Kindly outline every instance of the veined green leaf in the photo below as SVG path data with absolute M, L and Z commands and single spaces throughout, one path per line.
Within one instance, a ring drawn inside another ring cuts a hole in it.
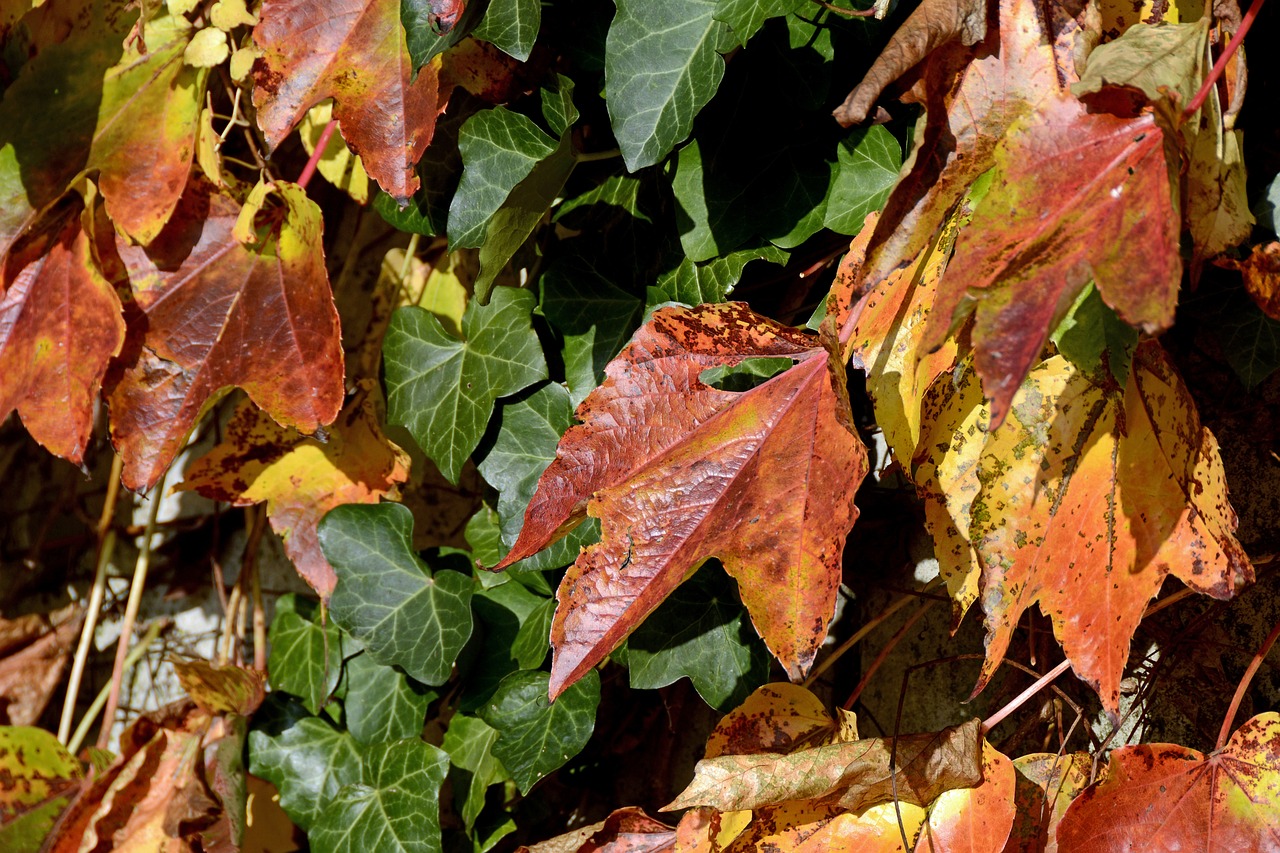
M 599 675 L 592 669 L 579 680 L 567 688 L 553 705 L 548 699 L 549 673 L 524 671 L 511 674 L 503 682 L 481 714 L 483 720 L 500 733 L 492 752 L 514 778 L 522 793 L 526 794 L 538 780 L 564 764 L 584 747 L 594 728 L 596 708 L 600 697 Z
M 515 656 L 513 646 L 525 621 L 549 599 L 533 592 L 520 583 L 507 583 L 486 589 L 477 590 L 472 599 L 472 606 L 484 634 L 476 658 L 467 670 L 466 681 L 459 707 L 465 711 L 473 711 L 488 701 L 504 678 L 515 671 L 526 668 Z M 532 666 L 541 665 L 540 657 Z
M 313 601 L 290 594 L 279 599 L 269 634 L 270 651 L 267 665 L 272 687 L 299 697 L 310 712 L 316 714 L 338 685 L 343 666 L 340 632 L 332 623 L 322 627 L 319 623 L 319 608 Z
M 828 196 L 824 221 L 825 226 L 841 234 L 854 235 L 861 229 L 867 214 L 882 207 L 897 179 L 902 159 L 901 147 L 895 138 L 884 127 L 876 125 L 866 129 L 855 129 L 840 143 L 836 175 Z
M 449 32 L 442 34 L 437 33 L 430 23 L 431 9 L 430 0 L 400 0 L 400 18 L 406 37 L 406 44 L 414 70 L 420 69 L 435 57 L 462 40 L 474 29 L 485 6 L 483 3 L 467 3 L 462 15 Z
M 745 47 L 750 38 L 756 34 L 767 19 L 786 15 L 797 11 L 809 5 L 809 0 L 718 0 L 714 14 L 714 18 L 727 24 L 732 28 L 735 39 L 740 45 Z
M 488 42 L 521 62 L 528 60 L 541 24 L 541 0 L 491 0 L 483 18 L 472 33 L 475 38 Z
M 724 302 L 740 279 L 746 264 L 754 260 L 764 260 L 777 264 L 785 264 L 789 256 L 787 252 L 774 246 L 767 245 L 762 247 L 737 251 L 701 264 L 695 263 L 688 258 L 684 259 L 677 268 L 661 275 L 658 280 L 658 285 L 672 300 L 691 305 L 705 303 Z
M 364 745 L 421 736 L 427 710 L 436 693 L 411 680 L 408 676 L 394 668 L 377 663 L 370 654 L 356 655 L 346 663 L 347 692 L 344 705 L 346 725 L 351 734 Z
M 451 764 L 459 771 L 453 788 L 458 810 L 469 834 L 484 805 L 485 792 L 489 786 L 511 778 L 504 767 L 491 753 L 499 733 L 477 717 L 458 714 L 451 719 L 442 744 L 443 748 L 449 755 Z

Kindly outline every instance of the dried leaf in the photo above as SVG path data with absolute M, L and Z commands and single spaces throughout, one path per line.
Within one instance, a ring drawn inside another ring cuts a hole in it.
M 218 665 L 197 659 L 172 661 L 179 682 L 199 708 L 211 715 L 230 714 L 249 716 L 260 706 L 265 696 L 265 677 L 261 672 L 234 665 Z
M 36 851 L 82 780 L 83 772 L 80 764 L 50 733 L 38 728 L 0 726 L 0 848 L 17 853 Z
M 337 578 L 321 551 L 316 530 L 322 516 L 335 506 L 352 503 L 377 503 L 384 494 L 394 496 L 398 484 L 408 480 L 409 459 L 406 453 L 386 438 L 381 429 L 381 396 L 375 380 L 363 380 L 328 430 L 325 443 L 278 425 L 248 400 L 240 405 L 227 425 L 222 443 L 191 465 L 177 490 L 194 490 L 207 497 L 245 507 L 265 500 L 272 527 L 283 539 L 285 550 L 301 576 L 327 601 Z
M 1251 254 L 1242 261 L 1225 260 L 1219 261 L 1221 265 L 1236 269 L 1241 272 L 1246 290 L 1261 310 L 1273 320 L 1280 320 L 1280 242 L 1273 241 L 1253 247 Z
M 46 616 L 40 615 L 17 642 L 2 652 L 6 656 L 0 660 L 0 721 L 7 725 L 22 726 L 34 725 L 38 722 L 54 691 L 61 685 L 65 668 L 73 650 L 83 622 L 82 607 L 73 604 Z M 10 620 L 0 620 L 0 627 L 12 624 Z
M 1059 823 L 1057 841 L 1061 850 L 1119 851 L 1132 849 L 1266 851 L 1280 847 L 1280 714 L 1273 712 L 1255 716 L 1238 729 L 1224 748 L 1208 755 L 1173 744 L 1146 744 L 1113 749 L 1105 778 L 1077 797 Z
M 498 569 L 527 557 L 569 531 L 587 515 L 601 519 L 602 541 L 584 551 L 561 583 L 553 632 L 553 697 L 606 656 L 701 563 L 714 555 L 738 581 L 741 595 L 758 633 L 795 679 L 808 670 L 833 612 L 843 543 L 857 513 L 852 496 L 866 469 L 865 449 L 851 431 L 843 368 L 816 339 L 760 316 L 738 303 L 660 309 L 606 370 L 607 380 L 578 407 L 579 425 L 567 431 L 530 504 L 519 539 Z M 794 359 L 796 366 L 745 393 L 719 391 L 700 382 L 702 370 L 768 356 Z M 796 458 L 810 461 L 797 471 Z
M 721 720 L 707 740 L 704 757 L 709 759 L 729 755 L 742 755 L 764 753 L 787 753 L 801 746 L 817 746 L 856 740 L 857 736 L 851 713 L 841 711 L 841 723 L 837 723 L 827 711 L 823 702 L 806 688 L 784 682 L 765 685 L 757 689 L 739 706 Z
M 639 807 L 626 807 L 614 811 L 604 820 L 529 847 L 519 847 L 520 853 L 658 853 L 676 849 L 676 831 L 671 827 L 649 817 Z

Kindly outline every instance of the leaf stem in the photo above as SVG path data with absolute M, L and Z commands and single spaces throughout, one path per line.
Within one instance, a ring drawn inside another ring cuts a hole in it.
M 1021 693 L 990 717 L 983 721 L 981 731 L 985 735 L 1023 704 L 1033 696 L 1063 673 L 1070 665 L 1070 661 L 1065 659 L 1038 679 Z
M 337 125 L 337 119 L 331 119 L 323 129 L 309 158 L 302 170 L 296 182 L 299 187 L 305 189 L 314 174 Z
M 1242 42 L 1263 4 L 1265 0 L 1253 0 L 1248 10 L 1244 15 L 1240 25 L 1225 49 L 1215 63 L 1200 89 L 1184 111 L 1182 117 L 1185 122 L 1200 109 L 1213 87 L 1224 72 L 1226 66 Z
M 829 11 L 836 14 L 847 17 L 873 17 L 876 13 L 876 9 L 874 6 L 864 10 L 844 9 L 824 0 L 811 0 L 816 4 Z
M 842 706 L 846 710 L 851 709 L 875 673 L 896 646 L 913 626 L 932 607 L 936 604 L 937 600 L 931 599 L 922 605 L 899 629 L 888 641 L 866 671 L 862 679 L 858 684 Z
M 575 152 L 574 158 L 577 163 L 593 162 L 617 158 L 621 156 L 621 152 L 619 148 L 616 148 L 607 150 L 595 152 Z
M 1280 636 L 1280 623 L 1278 621 L 1253 657 L 1239 683 L 1223 721 L 1216 744 L 1216 750 L 1223 749 L 1228 740 L 1234 720 L 1246 690 L 1251 681 L 1272 647 Z
M 257 557 L 266 519 L 265 506 L 260 504 L 248 510 L 251 525 L 242 568 L 250 573 L 250 592 L 252 604 L 252 615 L 254 650 L 254 668 L 260 672 L 266 672 L 267 650 L 267 637 L 265 611 L 262 595 L 259 570 Z
M 107 701 L 111 684 L 105 684 L 94 699 L 75 731 L 67 743 L 67 749 L 72 755 L 76 754 L 94 720 Z M 123 672 L 129 672 L 157 638 L 167 623 L 164 619 L 153 622 L 136 645 L 130 651 L 124 662 Z

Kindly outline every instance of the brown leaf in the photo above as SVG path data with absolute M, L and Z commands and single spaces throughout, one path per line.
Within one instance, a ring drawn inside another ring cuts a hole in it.
M 857 736 L 852 714 L 841 710 L 839 723 L 827 712 L 825 704 L 805 687 L 785 683 L 763 685 L 720 721 L 707 740 L 704 758 L 716 758 L 721 756 L 766 753 L 788 753 L 800 747 L 823 745 L 856 740 Z
M 0 421 L 16 408 L 31 436 L 56 455 L 80 465 L 92 431 L 94 409 L 110 359 L 120 351 L 125 338 L 125 324 L 118 295 L 93 262 L 89 240 L 82 229 L 77 204 L 44 221 L 41 228 L 27 235 L 5 261 L 2 283 L 5 287 L 0 305 Z
M 316 528 L 326 512 L 343 503 L 377 503 L 383 495 L 394 495 L 396 485 L 408 480 L 409 457 L 382 433 L 382 405 L 376 380 L 363 380 L 327 432 L 325 443 L 278 425 L 248 400 L 239 405 L 225 429 L 223 442 L 188 467 L 185 480 L 175 490 L 194 490 L 209 498 L 243 506 L 265 501 L 272 528 L 284 539 L 285 550 L 302 577 L 327 601 L 336 583 L 336 575 L 320 549 Z
M 705 805 L 723 811 L 752 809 L 800 800 L 815 800 L 850 811 L 892 801 L 895 797 L 907 803 L 924 806 L 949 789 L 973 787 L 982 782 L 982 741 L 978 719 L 933 733 L 897 737 L 894 774 L 889 771 L 893 739 L 872 738 L 806 749 L 787 754 L 730 755 L 699 761 L 693 781 L 664 811 Z
M 580 423 L 565 434 L 531 501 L 518 540 L 498 569 L 527 557 L 564 534 L 588 514 L 601 520 L 602 542 L 585 550 L 561 583 L 551 637 L 555 649 L 550 692 L 553 697 L 605 657 L 704 560 L 716 556 L 739 582 L 742 598 L 761 637 L 795 679 L 808 670 L 834 610 L 844 540 L 857 514 L 852 497 L 866 470 L 865 448 L 851 430 L 843 368 L 815 338 L 755 314 L 739 303 L 660 309 L 606 370 L 606 380 L 576 411 Z M 786 357 L 797 364 L 752 390 L 736 394 L 706 386 L 698 378 L 706 368 L 735 365 L 750 357 Z
M 321 5 L 308 0 L 264 0 L 253 38 L 264 53 L 254 67 L 254 101 L 260 126 L 271 149 L 279 145 L 310 107 L 331 96 L 336 102 L 334 113 L 348 146 L 362 158 L 366 170 L 384 189 L 404 205 L 420 185 L 414 167 L 432 139 L 436 120 L 448 100 L 440 94 L 437 62 L 422 67 L 415 80 L 400 18 L 399 0 L 332 0 Z
M 1178 850 L 1229 851 L 1244 853 L 1280 850 L 1280 713 L 1271 712 L 1254 717 L 1238 729 L 1223 749 L 1207 755 L 1173 744 L 1147 744 L 1113 749 L 1105 777 L 1076 798 L 1059 823 L 1057 837 L 1059 849 L 1066 851 Z
M 75 604 L 53 613 L 37 617 L 38 621 L 31 625 L 32 631 L 4 652 L 5 656 L 0 662 L 0 724 L 22 726 L 34 725 L 39 720 L 53 693 L 61 683 L 66 664 L 74 650 L 84 617 L 82 609 Z M 0 628 L 11 624 L 9 620 L 0 620 Z
M 861 82 L 833 113 L 840 124 L 846 127 L 863 122 L 869 109 L 886 87 L 932 52 L 953 39 L 959 39 L 963 45 L 973 45 L 983 40 L 987 33 L 987 0 L 923 0 L 891 38 Z
M 520 853 L 660 853 L 674 849 L 676 844 L 676 829 L 649 817 L 639 807 L 626 807 L 614 811 L 604 820 L 532 846 L 519 848 Z
M 166 229 L 146 249 L 117 240 L 118 263 L 134 294 L 131 336 L 109 396 L 113 443 L 125 460 L 123 482 L 133 490 L 149 489 L 176 455 L 205 406 L 225 388 L 237 384 L 278 423 L 309 433 L 335 419 L 343 400 L 343 364 L 338 322 L 323 260 L 321 212 L 299 187 L 289 184 L 276 185 L 282 204 L 257 214 L 258 243 L 244 244 L 232 235 L 241 206 L 203 181 L 193 181 Z
M 1280 320 L 1280 242 L 1272 242 L 1254 246 L 1250 255 L 1243 260 L 1222 259 L 1217 263 L 1228 268 L 1237 269 L 1241 272 L 1246 290 L 1264 313 L 1273 320 Z
M 199 708 L 211 715 L 230 714 L 249 716 L 260 706 L 265 696 L 265 677 L 258 671 L 234 665 L 216 665 L 203 660 L 172 660 L 179 682 Z

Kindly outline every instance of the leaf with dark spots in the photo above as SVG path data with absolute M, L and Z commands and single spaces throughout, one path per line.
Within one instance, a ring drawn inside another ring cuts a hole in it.
M 812 662 L 834 608 L 843 542 L 857 515 L 852 496 L 866 471 L 865 449 L 847 425 L 851 423 L 842 365 L 813 337 L 757 315 L 742 304 L 660 309 L 606 370 L 606 379 L 576 410 L 581 425 L 568 429 L 527 510 L 519 539 L 497 568 L 516 563 L 567 533 L 588 515 L 601 520 L 602 541 L 584 551 L 561 583 L 551 637 L 555 649 L 551 687 L 553 697 L 604 658 L 702 562 L 716 556 L 735 579 L 758 633 L 794 679 L 802 676 Z M 698 379 L 707 368 L 736 364 L 751 357 L 787 357 L 797 365 L 743 394 L 719 391 Z
M 1057 838 L 1060 850 L 1229 850 L 1244 853 L 1280 850 L 1280 716 L 1275 711 L 1251 718 L 1234 733 L 1225 747 L 1208 755 L 1173 744 L 1148 744 L 1122 747 L 1112 751 L 1104 779 L 1084 791 L 1071 805 L 1058 826 Z
M 439 90 L 438 64 L 427 64 L 414 78 L 397 0 L 336 0 L 321 5 L 305 0 L 265 0 L 260 13 L 261 22 L 254 28 L 254 40 L 264 53 L 255 66 L 254 102 L 259 124 L 271 149 L 277 147 L 300 121 L 308 109 L 328 97 L 337 101 L 333 113 L 350 148 L 361 157 L 366 169 L 385 191 L 405 205 L 420 185 L 414 167 L 431 141 L 437 117 L 447 102 L 447 95 Z
M 241 243 L 233 234 L 242 207 L 204 182 L 192 183 L 166 229 L 145 249 L 117 239 L 115 265 L 133 292 L 131 331 L 109 398 L 113 443 L 124 458 L 124 483 L 132 489 L 149 489 L 172 460 L 207 403 L 229 385 L 239 386 L 278 423 L 309 434 L 335 418 L 343 402 L 343 363 L 338 323 L 324 263 L 320 210 L 297 185 L 276 184 L 280 204 L 260 213 L 261 231 L 255 244 Z
M 626 807 L 614 811 L 604 820 L 545 841 L 532 847 L 519 847 L 520 853 L 661 853 L 677 849 L 678 845 L 675 829 L 650 817 L 639 807 Z

